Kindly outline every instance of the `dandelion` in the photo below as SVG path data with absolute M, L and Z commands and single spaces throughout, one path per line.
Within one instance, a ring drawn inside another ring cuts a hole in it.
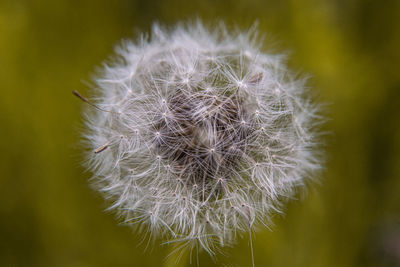
M 139 43 L 127 42 L 117 48 L 118 59 L 110 65 L 105 65 L 101 76 L 96 79 L 96 98 L 91 102 L 79 96 L 96 107 L 86 111 L 87 132 L 84 137 L 88 145 L 87 164 L 93 175 L 93 181 L 106 198 L 112 201 L 111 209 L 117 211 L 125 223 L 133 225 L 155 237 L 160 237 L 167 242 L 180 242 L 192 248 L 198 246 L 213 254 L 215 248 L 232 245 L 238 234 L 249 232 L 257 226 L 271 224 L 271 214 L 280 211 L 281 203 L 293 196 L 296 188 L 303 185 L 320 166 L 316 153 L 315 126 L 320 120 L 316 108 L 305 95 L 304 80 L 296 78 L 287 68 L 283 56 L 261 52 L 255 32 L 241 33 L 230 33 L 222 26 L 215 30 L 208 30 L 200 23 L 187 26 L 178 26 L 168 31 L 154 25 L 150 39 L 142 38 Z

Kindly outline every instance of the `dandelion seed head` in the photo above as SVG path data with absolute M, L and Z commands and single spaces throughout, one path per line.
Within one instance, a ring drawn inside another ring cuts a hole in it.
M 89 168 L 93 174 L 93 181 L 106 198 L 113 201 L 112 206 L 127 224 L 144 226 L 137 229 L 145 229 L 168 242 L 179 241 L 190 244 L 198 244 L 211 254 L 216 246 L 226 246 L 235 243 L 237 235 L 251 230 L 254 226 L 270 224 L 271 214 L 280 209 L 281 203 L 291 197 L 297 188 L 303 185 L 321 165 L 316 155 L 317 149 L 315 125 L 319 122 L 318 110 L 306 96 L 304 81 L 295 77 L 287 68 L 282 56 L 261 52 L 254 33 L 242 33 L 230 34 L 222 27 L 212 31 L 199 24 L 187 26 L 178 26 L 170 31 L 154 26 L 150 40 L 143 39 L 139 43 L 127 42 L 117 48 L 118 60 L 114 64 L 105 66 L 102 74 L 96 80 L 96 105 L 102 109 L 90 110 L 85 114 L 88 130 L 85 135 L 90 151 L 87 155 Z

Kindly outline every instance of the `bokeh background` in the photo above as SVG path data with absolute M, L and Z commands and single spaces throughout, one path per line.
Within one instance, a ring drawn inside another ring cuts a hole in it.
M 81 166 L 82 150 L 79 145 L 83 103 L 70 93 L 77 89 L 83 94 L 90 94 L 89 82 L 94 71 L 113 51 L 114 46 L 123 38 L 137 38 L 141 32 L 148 32 L 153 22 L 169 25 L 198 17 L 211 25 L 218 20 L 246 29 L 258 20 L 260 33 L 274 41 L 276 51 L 290 52 L 290 67 L 311 75 L 310 84 L 320 101 L 326 103 L 326 113 L 330 119 L 324 126 L 327 159 L 326 168 L 319 181 L 311 186 L 307 195 L 288 204 L 285 216 L 276 216 L 274 227 L 260 231 L 254 236 L 254 250 L 256 266 L 400 266 L 400 0 L 278 0 L 274 1 L 256 0 L 126 1 L 94 0 L 0 0 L 0 261 L 0 266 L 175 266 L 175 257 L 165 259 L 172 249 L 157 243 L 146 245 L 130 228 L 118 225 L 113 213 L 104 212 L 106 206 L 100 196 L 88 186 L 89 175 Z M 238 244 L 213 261 L 204 253 L 199 254 L 200 266 L 251 266 L 249 241 L 247 236 L 239 239 Z M 190 261 L 183 259 L 178 265 L 185 266 Z

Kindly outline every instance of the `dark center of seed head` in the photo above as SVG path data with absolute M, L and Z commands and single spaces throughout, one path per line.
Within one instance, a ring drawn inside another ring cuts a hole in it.
M 206 185 L 213 183 L 219 177 L 227 177 L 236 167 L 246 149 L 253 128 L 252 121 L 242 123 L 247 116 L 246 111 L 242 106 L 242 100 L 235 94 L 228 96 L 216 96 L 203 95 L 189 96 L 183 92 L 179 91 L 167 100 L 168 117 L 160 115 L 160 117 L 155 125 L 155 131 L 160 133 L 161 138 L 155 138 L 155 150 L 170 167 L 173 172 L 189 186 L 200 184 Z

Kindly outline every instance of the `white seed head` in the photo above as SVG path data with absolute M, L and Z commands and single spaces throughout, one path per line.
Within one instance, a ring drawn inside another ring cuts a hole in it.
M 96 105 L 100 108 L 88 110 L 86 114 L 88 130 L 85 136 L 89 146 L 88 165 L 93 174 L 93 180 L 105 197 L 113 201 L 111 208 L 117 210 L 127 224 L 136 225 L 167 241 L 181 241 L 192 246 L 199 244 L 211 254 L 216 245 L 225 246 L 234 243 L 237 234 L 249 231 L 253 226 L 270 224 L 271 213 L 279 210 L 281 202 L 292 196 L 296 188 L 302 185 L 320 165 L 315 153 L 316 148 L 314 125 L 319 122 L 317 110 L 304 94 L 304 80 L 298 80 L 288 71 L 281 55 L 274 55 L 261 52 L 252 33 L 230 34 L 223 26 L 212 32 L 198 23 L 187 27 L 178 26 L 173 31 L 166 31 L 155 25 L 150 39 L 137 43 L 127 42 L 117 49 L 118 59 L 113 65 L 106 65 L 101 77 L 96 80 Z

